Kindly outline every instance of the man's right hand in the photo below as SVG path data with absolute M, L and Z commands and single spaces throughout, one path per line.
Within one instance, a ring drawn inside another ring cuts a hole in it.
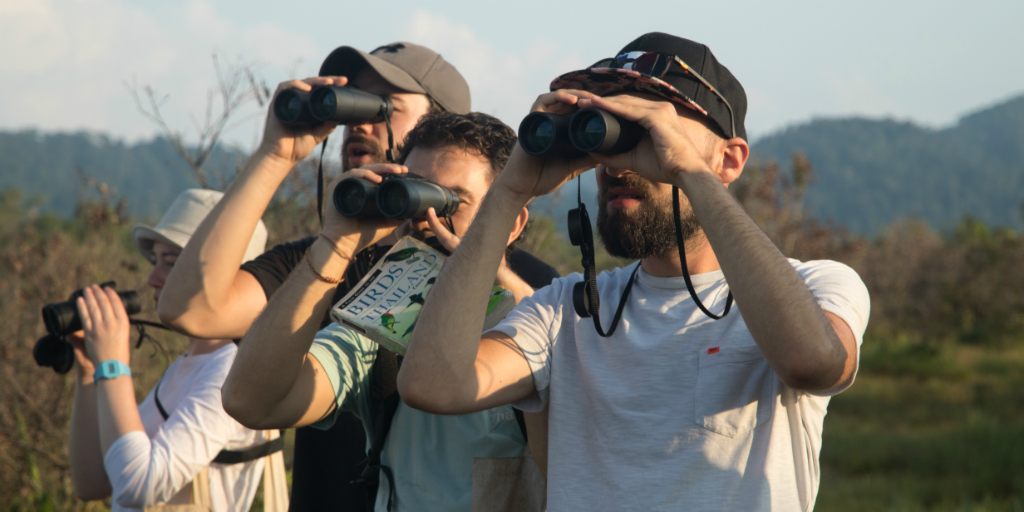
M 346 172 L 335 178 L 327 188 L 325 206 L 325 223 L 322 233 L 336 244 L 337 248 L 352 256 L 383 238 L 395 230 L 403 221 L 384 217 L 358 219 L 341 215 L 335 207 L 333 202 L 334 190 L 342 180 L 349 178 L 361 178 L 379 184 L 383 181 L 383 176 L 390 174 L 403 174 L 408 172 L 408 167 L 396 164 L 372 164 Z
M 315 148 L 319 144 L 331 134 L 337 125 L 337 122 L 326 122 L 313 126 L 302 124 L 286 125 L 280 122 L 274 114 L 273 103 L 281 91 L 288 89 L 296 89 L 307 92 L 311 91 L 314 86 L 326 85 L 345 86 L 349 80 L 345 77 L 313 77 L 303 80 L 292 80 L 280 83 L 271 102 L 268 111 L 263 140 L 260 145 L 258 152 L 268 157 L 277 159 L 294 164 L 308 156 Z

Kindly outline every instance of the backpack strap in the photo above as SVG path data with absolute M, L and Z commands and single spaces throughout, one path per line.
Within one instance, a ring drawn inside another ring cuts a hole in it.
M 370 487 L 379 486 L 379 476 L 382 472 L 388 480 L 389 492 L 386 511 L 392 510 L 395 492 L 393 475 L 390 468 L 381 464 L 381 453 L 390 430 L 391 424 L 400 402 L 400 398 L 397 389 L 397 378 L 400 362 L 398 354 L 378 345 L 377 357 L 372 368 L 369 393 L 371 414 L 374 419 L 374 438 L 368 453 L 365 466 L 359 478 L 351 482 Z
M 282 451 L 284 447 L 284 437 L 282 436 L 272 440 L 249 448 L 244 450 L 229 450 L 223 449 L 218 454 L 211 462 L 223 464 L 238 464 L 253 461 L 266 456 Z M 158 410 L 165 421 L 169 418 L 169 415 L 163 406 L 159 398 L 159 389 L 162 378 L 156 385 L 153 395 Z

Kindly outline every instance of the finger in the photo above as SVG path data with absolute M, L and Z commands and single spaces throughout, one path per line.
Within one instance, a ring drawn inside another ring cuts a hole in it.
M 574 110 L 571 106 L 576 105 L 580 99 L 587 99 L 594 96 L 592 93 L 580 90 L 562 89 L 540 95 L 531 107 L 531 111 L 537 111 L 555 113 L 562 113 Z
M 82 323 L 83 331 L 79 331 L 84 335 L 84 331 L 88 331 L 92 331 L 92 316 L 89 310 L 86 300 L 82 297 L 78 297 L 76 300 L 76 306 Z M 85 293 L 89 292 L 88 288 Z
M 610 98 L 595 97 L 579 101 L 582 109 L 591 106 L 606 111 L 629 121 L 636 122 L 648 130 L 653 126 L 656 118 L 677 119 L 677 113 L 674 106 L 665 100 L 657 102 L 635 97 L 621 96 Z
M 429 208 L 427 212 L 427 221 L 431 230 L 445 248 L 450 252 L 454 252 L 461 242 L 461 238 L 452 233 L 448 229 L 446 225 L 441 222 L 433 208 Z
M 354 169 L 340 176 L 338 180 L 352 177 L 365 179 L 378 184 L 383 181 L 383 176 L 389 174 L 400 174 L 409 172 L 407 167 L 395 164 L 375 164 L 370 166 Z
M 331 83 L 327 85 L 333 85 L 341 87 L 347 85 L 348 81 L 348 78 L 344 76 L 328 76 L 323 78 L 331 80 Z
M 110 302 L 112 313 L 113 311 L 113 317 L 120 320 L 128 317 L 126 310 L 120 297 L 115 289 L 111 288 L 105 288 L 104 290 Z
M 321 143 L 331 135 L 338 125 L 337 121 L 327 121 L 315 126 L 310 129 L 310 133 L 314 138 L 317 144 Z
M 97 285 L 93 285 L 96 303 L 97 302 L 101 316 L 96 321 L 109 321 L 114 318 L 113 307 L 110 300 L 105 291 Z
M 279 83 L 279 84 L 275 92 L 275 96 L 280 92 L 287 89 L 295 89 L 303 91 L 308 92 L 314 87 L 305 81 L 296 79 L 294 80 L 290 80 Z

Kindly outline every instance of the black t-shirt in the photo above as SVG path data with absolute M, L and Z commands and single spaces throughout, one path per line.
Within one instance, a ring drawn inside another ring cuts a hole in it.
M 365 459 L 366 438 L 362 423 L 352 413 L 340 413 L 334 424 L 327 432 L 307 426 L 296 430 L 290 512 L 300 512 L 316 510 L 369 510 L 376 497 L 376 488 L 370 489 L 350 482 L 359 478 L 362 463 Z M 254 276 L 262 287 L 268 300 L 280 287 L 297 265 L 305 264 L 304 253 L 318 238 L 314 236 L 278 245 L 251 261 L 244 263 L 241 268 Z M 509 268 L 535 289 L 544 287 L 560 276 L 554 268 L 528 252 L 515 248 L 506 260 Z M 388 247 L 374 247 L 366 249 L 357 254 L 334 293 L 332 304 L 341 300 L 387 251 Z M 321 329 L 332 322 L 328 310 L 321 323 Z

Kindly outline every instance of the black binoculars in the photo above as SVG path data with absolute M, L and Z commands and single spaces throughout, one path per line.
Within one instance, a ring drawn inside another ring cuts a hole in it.
M 568 115 L 534 112 L 525 117 L 519 127 L 519 143 L 528 154 L 547 157 L 576 158 L 588 153 L 609 154 L 619 154 L 633 149 L 648 132 L 636 122 L 625 120 L 606 111 L 594 108 L 585 108 Z
M 74 361 L 73 346 L 63 337 L 82 329 L 82 322 L 76 306 L 76 299 L 83 296 L 84 289 L 80 289 L 74 292 L 69 301 L 45 305 L 42 310 L 43 319 L 48 335 L 38 340 L 33 349 L 33 356 L 39 366 L 52 368 L 59 374 L 67 373 L 73 365 Z M 128 315 L 134 315 L 141 311 L 141 301 L 136 291 L 122 291 L 118 293 Z M 113 281 L 100 284 L 100 288 L 117 288 Z
M 278 120 L 285 124 L 304 124 L 313 125 L 328 121 L 335 121 L 341 124 L 355 124 L 380 122 L 393 113 L 393 105 L 389 98 L 369 93 L 353 87 L 316 86 L 309 93 L 295 89 L 287 89 L 279 92 L 273 103 L 273 111 Z
M 340 182 L 334 190 L 333 201 L 338 212 L 345 216 L 359 218 L 386 217 L 403 220 L 425 216 L 428 209 L 433 207 L 438 217 L 450 216 L 457 211 L 459 204 L 459 196 L 449 189 L 414 173 L 383 175 L 383 183 L 377 184 L 363 178 L 348 178 Z

